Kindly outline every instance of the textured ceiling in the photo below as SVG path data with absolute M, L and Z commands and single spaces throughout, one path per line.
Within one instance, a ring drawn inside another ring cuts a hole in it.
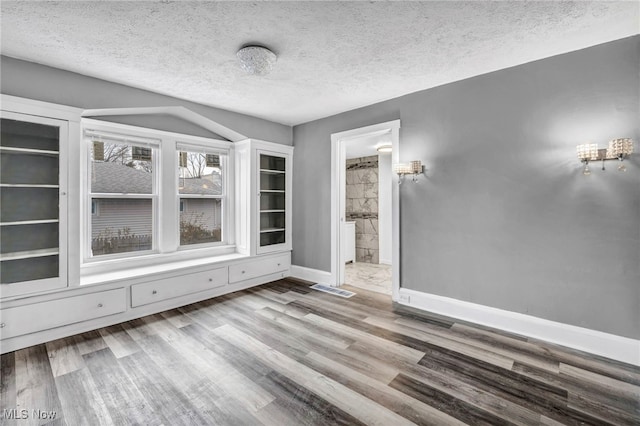
M 229 2 L 157 1 L 119 2 L 105 1 L 21 2 L 1 1 L 1 48 L 4 55 L 52 66 L 290 125 L 305 122 L 431 87 L 636 34 L 639 30 L 639 2 L 483 2 Z M 252 43 L 264 44 L 279 55 L 272 73 L 265 77 L 248 76 L 240 69 L 235 54 L 240 47 Z

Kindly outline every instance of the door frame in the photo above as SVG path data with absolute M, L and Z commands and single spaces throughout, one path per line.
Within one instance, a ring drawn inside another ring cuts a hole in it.
M 342 248 L 344 237 L 346 183 L 346 144 L 355 139 L 390 133 L 392 141 L 392 165 L 399 162 L 399 143 L 400 119 L 331 134 L 331 282 L 332 286 L 338 287 L 344 283 L 345 270 L 344 255 Z M 392 173 L 392 299 L 397 302 L 399 298 L 400 278 L 399 194 L 398 177 Z

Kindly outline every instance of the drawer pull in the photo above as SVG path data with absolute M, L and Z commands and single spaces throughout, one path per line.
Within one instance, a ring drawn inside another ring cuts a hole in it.
M 211 282 L 214 280 L 211 278 L 209 278 L 208 281 Z
M 98 308 L 102 308 L 103 306 L 102 302 L 101 304 L 100 302 L 97 306 Z
M 0 323 L 0 328 L 4 328 L 6 324 L 4 323 Z
M 279 263 L 277 263 L 277 266 L 281 266 L 281 264 Z
M 152 293 L 153 294 L 155 294 L 153 295 L 157 294 L 157 290 L 153 290 Z
M 245 271 L 243 270 L 240 272 L 243 274 L 245 274 Z

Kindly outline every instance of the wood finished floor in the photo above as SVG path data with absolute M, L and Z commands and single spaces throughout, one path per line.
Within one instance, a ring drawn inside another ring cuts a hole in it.
M 351 287 L 358 295 L 345 299 L 309 289 L 306 284 L 284 280 L 263 286 L 3 355 L 1 386 L 2 424 L 139 425 L 335 425 L 377 424 L 386 426 L 409 424 L 440 425 L 636 425 L 640 424 L 640 368 L 604 359 L 560 347 L 392 305 L 390 297 Z M 53 420 L 35 419 L 33 410 L 57 413 Z M 6 419 L 9 410 L 21 417 L 26 409 L 26 420 Z

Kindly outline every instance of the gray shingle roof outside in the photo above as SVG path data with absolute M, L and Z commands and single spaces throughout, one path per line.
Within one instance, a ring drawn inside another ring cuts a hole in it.
M 117 193 L 140 194 L 150 194 L 152 191 L 152 174 L 126 165 L 112 162 L 92 162 L 91 187 L 92 193 Z M 212 174 L 202 178 L 179 178 L 179 190 L 180 194 L 208 195 L 220 195 L 222 186 L 220 176 L 216 174 Z

